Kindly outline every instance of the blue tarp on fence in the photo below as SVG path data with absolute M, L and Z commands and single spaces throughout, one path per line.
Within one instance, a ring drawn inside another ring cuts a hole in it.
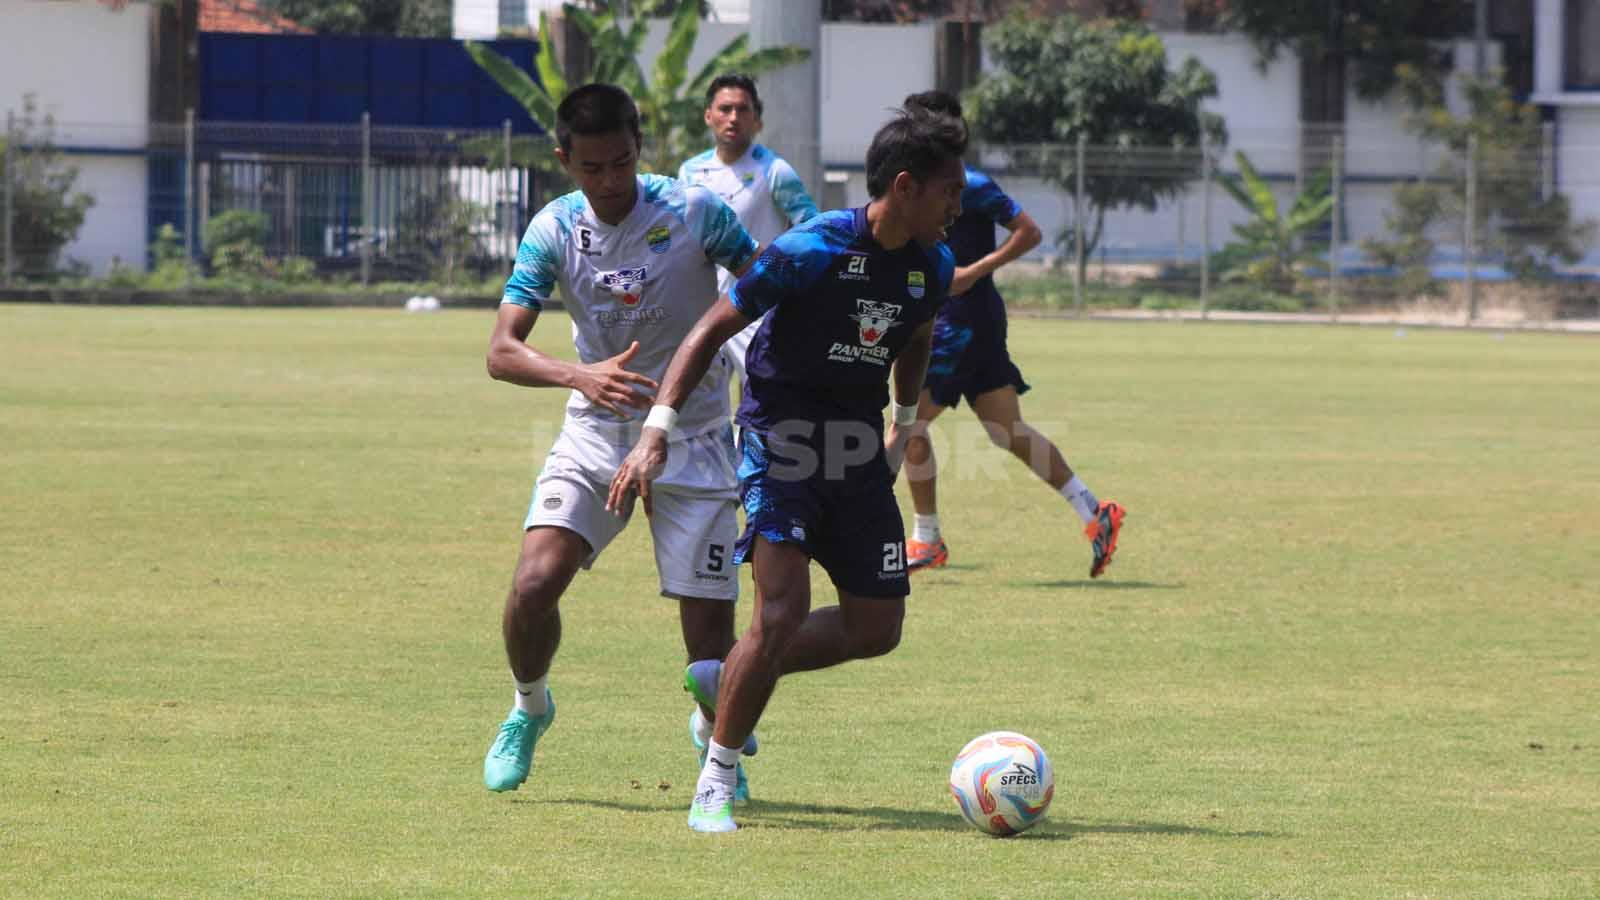
M 360 123 L 363 112 L 371 112 L 373 125 L 465 129 L 498 129 L 509 118 L 515 133 L 542 133 L 526 112 L 471 60 L 460 41 L 445 39 L 204 33 L 199 35 L 199 120 L 231 122 L 342 124 Z M 486 42 L 537 80 L 534 60 L 538 43 L 530 40 L 501 40 Z

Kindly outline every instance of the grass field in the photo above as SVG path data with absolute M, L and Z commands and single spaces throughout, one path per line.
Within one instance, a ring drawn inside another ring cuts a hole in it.
M 490 313 L 110 309 L 0 306 L 0 896 L 32 897 L 168 896 L 1335 897 L 1597 897 L 1600 885 L 1600 340 L 1565 336 L 1164 323 L 1014 322 L 1011 346 L 1033 386 L 1024 410 L 1060 441 L 1091 487 L 1131 508 L 1121 552 L 1106 580 L 1087 581 L 1088 551 L 1066 504 L 952 424 L 941 497 L 954 564 L 916 580 L 903 642 L 892 656 L 784 681 L 762 725 L 763 750 L 749 768 L 756 798 L 733 837 L 696 836 L 683 823 L 694 779 L 675 609 L 656 596 L 644 529 L 633 527 L 565 599 L 565 642 L 551 678 L 561 711 L 521 792 L 494 796 L 479 784 L 482 755 L 511 697 L 497 625 L 532 478 L 565 398 L 493 383 L 483 373 Z M 1051 751 L 1058 783 L 1050 819 L 1021 839 L 988 839 L 963 824 L 943 786 L 951 757 L 974 734 L 1001 727 L 1026 731 Z M 534 331 L 541 346 L 568 347 L 567 323 L 554 314 Z

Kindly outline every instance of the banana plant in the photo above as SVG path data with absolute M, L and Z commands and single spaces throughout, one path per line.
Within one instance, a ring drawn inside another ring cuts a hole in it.
M 663 50 L 657 58 L 647 81 L 637 58 L 647 32 L 647 19 L 640 15 L 626 25 L 611 11 L 594 13 L 571 4 L 563 5 L 563 13 L 583 32 L 593 50 L 593 64 L 582 81 L 614 83 L 631 93 L 640 109 L 645 141 L 644 168 L 671 175 L 682 160 L 703 148 L 707 140 L 702 119 L 705 89 L 718 74 L 733 71 L 755 76 L 807 59 L 810 51 L 790 45 L 749 51 L 747 34 L 738 36 L 718 51 L 691 79 L 686 68 L 699 34 L 700 4 L 682 1 L 674 10 Z M 539 81 L 487 46 L 467 41 L 467 53 L 550 134 L 554 132 L 555 110 L 570 87 L 555 56 L 547 16 L 541 12 L 539 26 L 540 47 L 536 59 Z
M 1233 228 L 1238 240 L 1229 243 L 1217 255 L 1216 262 L 1225 280 L 1243 280 L 1261 287 L 1282 292 L 1292 291 L 1297 272 L 1305 265 L 1326 265 L 1325 248 L 1306 241 L 1307 235 L 1323 226 L 1330 216 L 1336 199 L 1330 192 L 1331 173 L 1326 168 L 1313 175 L 1286 213 L 1280 213 L 1278 200 L 1245 153 L 1239 150 L 1235 155 L 1239 176 L 1219 178 L 1219 183 L 1251 216 L 1251 220 Z

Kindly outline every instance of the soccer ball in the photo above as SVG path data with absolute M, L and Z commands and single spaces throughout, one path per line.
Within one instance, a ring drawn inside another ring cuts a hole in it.
M 950 790 L 966 820 L 982 831 L 1001 836 L 1017 835 L 1039 823 L 1044 817 L 1053 797 L 1054 781 L 1051 763 L 1038 743 L 1018 732 L 996 731 L 979 736 L 968 743 L 955 758 L 949 777 Z

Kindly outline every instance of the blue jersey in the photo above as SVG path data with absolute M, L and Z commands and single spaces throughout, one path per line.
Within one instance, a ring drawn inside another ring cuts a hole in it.
M 747 353 L 746 390 L 737 415 L 740 424 L 764 433 L 780 423 L 795 420 L 818 424 L 835 421 L 858 421 L 881 429 L 891 364 L 917 329 L 934 316 L 947 295 L 955 258 L 942 242 L 928 249 L 914 242 L 888 251 L 873 239 L 864 208 L 826 212 L 784 233 L 765 250 L 729 293 L 733 305 L 753 320 L 772 310 L 755 335 Z
M 969 166 L 965 170 L 967 182 L 961 198 L 963 213 L 948 230 L 947 241 L 959 267 L 969 265 L 996 250 L 995 227 L 1013 221 L 1022 211 L 1021 207 L 1011 198 L 987 175 Z M 969 293 L 972 297 L 982 296 L 994 290 L 993 276 L 986 276 L 977 282 Z

